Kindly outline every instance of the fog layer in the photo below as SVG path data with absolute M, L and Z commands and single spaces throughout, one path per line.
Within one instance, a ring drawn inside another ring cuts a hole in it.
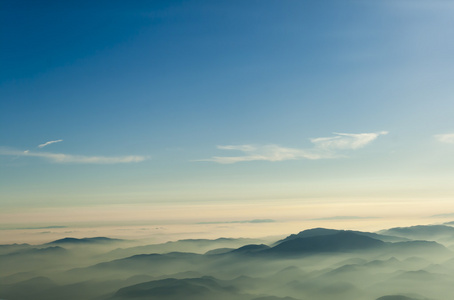
M 77 239 L 71 237 L 40 245 L 16 244 L 0 246 L 0 298 L 9 300 L 30 299 L 91 299 L 95 300 L 158 299 L 168 300 L 185 299 L 267 300 L 377 299 L 383 300 L 449 299 L 453 293 L 452 284 L 454 280 L 454 254 L 451 250 L 454 239 L 454 228 L 446 225 L 434 225 L 386 229 L 377 233 L 316 228 L 302 231 L 271 243 L 264 240 L 221 238 L 212 240 L 202 239 L 191 239 L 158 244 L 137 245 L 137 241 L 110 239 L 105 237 Z

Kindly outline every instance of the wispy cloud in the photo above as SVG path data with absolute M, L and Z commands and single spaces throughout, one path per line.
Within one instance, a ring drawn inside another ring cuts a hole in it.
M 230 145 L 226 146 L 219 146 L 216 148 L 223 150 L 238 150 L 248 155 L 243 156 L 228 156 L 220 157 L 216 156 L 209 159 L 205 159 L 202 161 L 212 161 L 224 164 L 228 164 L 233 163 L 247 161 L 256 161 L 260 160 L 265 161 L 279 161 L 297 159 L 301 158 L 312 159 L 319 159 L 318 155 L 303 150 L 292 148 L 287 148 L 276 145 L 252 146 L 254 145 L 239 145 L 237 146 Z
M 434 136 L 439 142 L 445 143 L 454 144 L 454 133 L 449 133 L 451 134 L 438 134 Z
M 309 219 L 312 220 L 352 220 L 369 219 L 376 219 L 380 217 L 368 217 L 350 216 L 334 216 L 332 217 L 327 217 L 321 218 Z
M 253 219 L 255 220 L 250 220 L 232 221 L 223 221 L 205 222 L 200 222 L 196 224 L 235 224 L 240 223 L 238 224 L 249 223 L 255 224 L 260 223 L 272 223 L 277 221 L 270 219 Z
M 356 149 L 361 148 L 365 146 L 376 139 L 380 135 L 385 135 L 389 133 L 386 131 L 382 131 L 377 133 L 361 133 L 357 134 L 343 133 L 333 133 L 336 135 L 332 137 L 324 137 L 311 139 L 311 141 L 317 148 L 322 149 L 336 150 L 349 149 Z
M 454 217 L 454 213 L 447 213 L 443 214 L 439 214 L 433 215 L 430 217 L 439 218 L 452 218 Z
M 271 161 L 271 162 L 288 160 L 305 159 L 315 160 L 319 159 L 339 157 L 339 151 L 346 150 L 355 150 L 363 147 L 375 140 L 378 136 L 387 134 L 387 131 L 372 133 L 361 133 L 357 134 L 345 133 L 334 133 L 336 136 L 315 138 L 310 140 L 314 146 L 309 149 L 302 149 L 282 147 L 277 145 L 263 145 L 259 146 L 255 145 L 228 145 L 216 146 L 221 150 L 233 150 L 242 152 L 246 155 L 240 156 L 215 156 L 211 158 L 198 160 L 199 161 L 210 161 L 225 164 L 229 164 L 248 161 Z
M 54 143 L 58 143 L 64 141 L 61 139 L 57 140 L 49 141 L 48 142 L 38 145 L 39 148 L 42 148 Z
M 64 226 L 54 225 L 56 226 L 51 226 L 33 227 L 26 227 L 8 228 L 1 228 L 0 230 L 32 230 L 49 229 L 59 229 L 68 228 L 68 226 Z
M 23 151 L 0 148 L 0 155 L 4 155 L 20 157 L 20 156 L 31 157 L 38 157 L 43 158 L 55 163 L 70 163 L 93 164 L 109 164 L 126 163 L 139 162 L 144 161 L 148 157 L 140 156 L 119 156 L 115 157 L 95 156 L 90 156 L 74 155 L 59 153 L 41 152 Z

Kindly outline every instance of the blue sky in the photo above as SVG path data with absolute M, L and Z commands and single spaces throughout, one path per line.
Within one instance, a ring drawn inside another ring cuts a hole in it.
M 88 1 L 16 1 L 4 4 L 0 11 L 0 58 L 1 194 L 0 207 L 11 208 L 118 204 L 123 203 L 200 203 L 294 199 L 304 203 L 305 199 L 359 199 L 434 198 L 446 199 L 454 196 L 452 185 L 454 157 L 454 84 L 454 4 L 447 1 L 134 1 L 100 1 L 95 4 Z

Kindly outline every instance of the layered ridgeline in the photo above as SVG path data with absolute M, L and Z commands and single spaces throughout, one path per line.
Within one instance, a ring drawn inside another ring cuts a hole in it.
M 25 299 L 63 299 L 124 300 L 161 299 L 165 300 L 184 299 L 272 300 L 311 299 L 359 299 L 401 300 L 420 299 L 450 299 L 453 293 L 454 267 L 454 228 L 447 225 L 433 225 L 389 229 L 376 233 L 318 228 L 306 230 L 271 243 L 262 240 L 221 238 L 216 240 L 194 239 L 138 246 L 137 242 L 100 237 L 79 239 L 67 238 L 41 245 L 16 244 L 12 245 L 0 245 L 0 299 L 14 300 Z

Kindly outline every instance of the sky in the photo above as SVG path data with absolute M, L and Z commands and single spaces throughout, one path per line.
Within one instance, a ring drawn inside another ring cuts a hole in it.
M 421 216 L 454 212 L 452 179 L 454 175 L 454 38 L 454 3 L 440 0 L 390 1 L 252 1 L 245 1 L 17 1 L 3 2 L 0 7 L 0 207 L 3 227 L 29 223 L 62 224 L 63 211 L 78 211 L 67 217 L 75 222 L 87 220 L 77 217 L 91 211 L 117 211 L 104 216 L 112 222 L 190 218 L 194 221 L 273 219 L 302 219 L 384 217 L 397 213 Z M 127 218 L 117 218 L 124 210 L 129 212 Z

